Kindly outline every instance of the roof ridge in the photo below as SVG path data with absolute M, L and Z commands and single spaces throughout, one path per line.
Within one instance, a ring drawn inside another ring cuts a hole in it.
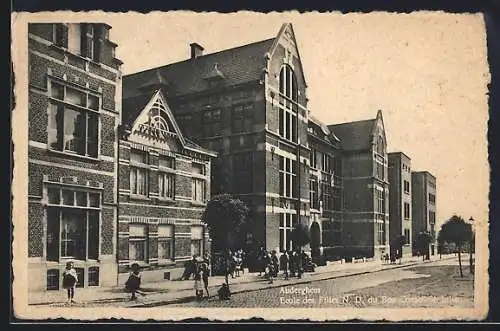
M 273 38 L 269 38 L 262 40 L 246 44 L 241 45 L 234 47 L 221 50 L 215 52 L 202 55 L 198 56 L 197 59 L 202 58 L 204 58 L 219 54 L 225 52 L 256 45 L 257 44 L 267 42 L 268 42 L 277 38 L 275 37 L 271 37 Z M 156 67 L 143 70 L 132 73 L 125 75 L 123 75 L 124 78 L 127 77 L 133 76 L 139 74 L 143 74 L 150 71 L 163 69 L 172 65 L 176 65 L 185 62 L 193 61 L 191 60 L 193 59 L 190 58 L 183 60 Z
M 377 119 L 375 118 L 370 118 L 372 119 L 359 120 L 355 121 L 345 122 L 334 124 L 329 124 L 328 127 L 332 126 L 343 125 L 350 124 L 354 124 L 358 123 L 365 122 L 375 121 Z

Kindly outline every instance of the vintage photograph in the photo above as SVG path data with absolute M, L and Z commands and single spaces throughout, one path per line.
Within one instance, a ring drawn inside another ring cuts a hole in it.
M 59 12 L 13 14 L 13 52 L 16 104 L 12 122 L 14 146 L 14 305 L 16 315 L 25 318 L 61 317 L 71 319 L 118 318 L 172 320 L 195 317 L 229 321 L 243 318 L 341 320 L 350 318 L 399 320 L 452 319 L 481 319 L 488 311 L 488 208 L 489 174 L 487 138 L 489 76 L 484 18 L 481 14 L 451 14 L 443 12 L 385 13 L 198 13 L 181 11 L 148 13 Z

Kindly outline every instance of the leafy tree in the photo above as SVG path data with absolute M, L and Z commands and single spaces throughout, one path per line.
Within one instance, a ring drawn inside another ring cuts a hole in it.
M 396 235 L 396 237 L 395 235 L 390 244 L 392 251 L 397 251 L 398 253 L 397 258 L 398 258 L 400 263 L 401 263 L 402 253 L 403 247 L 406 243 L 407 240 L 405 236 L 400 234 Z
M 294 246 L 298 248 L 299 257 L 298 276 L 300 278 L 301 278 L 302 272 L 302 246 L 303 246 L 307 245 L 310 241 L 309 231 L 308 230 L 305 225 L 301 223 L 297 223 L 291 233 L 292 242 Z
M 461 258 L 461 249 L 464 243 L 471 241 L 472 233 L 471 225 L 466 223 L 462 217 L 455 215 L 453 215 L 450 219 L 443 224 L 440 231 L 442 236 L 442 240 L 455 243 L 458 251 L 459 265 L 460 272 L 460 276 L 463 277 L 462 265 Z
M 419 232 L 416 237 L 416 246 L 417 250 L 423 257 L 423 259 L 429 259 L 429 244 L 430 244 L 432 240 L 432 236 L 429 232 L 423 231 L 425 232 Z
M 208 203 L 202 217 L 202 222 L 206 224 L 215 247 L 219 249 L 223 249 L 225 253 L 225 259 L 227 264 L 229 250 L 234 247 L 237 235 L 239 231 L 246 219 L 249 211 L 248 208 L 244 202 L 228 194 L 222 194 L 213 197 Z M 226 284 L 228 284 L 228 274 L 227 272 L 228 266 L 226 264 L 225 278 Z

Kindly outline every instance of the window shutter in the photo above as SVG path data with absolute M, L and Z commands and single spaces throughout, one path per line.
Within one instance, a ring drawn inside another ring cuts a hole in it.
M 87 38 L 87 24 L 82 22 L 80 31 L 81 37 L 81 54 L 84 58 L 85 57 L 88 55 Z

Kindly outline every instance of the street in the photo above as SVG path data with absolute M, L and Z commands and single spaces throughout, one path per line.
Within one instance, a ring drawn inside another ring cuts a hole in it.
M 274 308 L 297 307 L 317 307 L 326 308 L 355 307 L 416 308 L 435 307 L 439 308 L 458 307 L 468 308 L 473 306 L 473 279 L 464 266 L 464 278 L 460 280 L 456 259 L 445 261 L 438 261 L 417 266 L 412 266 L 353 276 L 312 282 L 308 284 L 292 285 L 241 293 L 233 294 L 230 300 L 221 301 L 214 296 L 209 299 L 200 302 L 194 301 L 178 304 L 167 305 L 171 307 L 269 307 Z

